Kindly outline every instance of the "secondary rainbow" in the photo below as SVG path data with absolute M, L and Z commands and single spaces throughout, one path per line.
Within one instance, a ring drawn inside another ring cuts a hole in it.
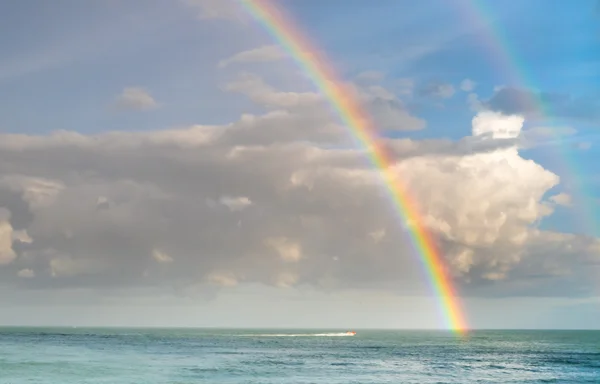
M 528 65 L 521 58 L 516 47 L 512 46 L 503 29 L 497 27 L 489 4 L 482 0 L 453 0 L 459 15 L 469 25 L 478 28 L 477 35 L 489 53 L 490 64 L 495 66 L 498 73 L 502 73 L 508 79 L 508 85 L 531 91 L 523 94 L 523 98 L 517 101 L 523 102 L 523 107 L 533 108 L 538 118 L 548 122 L 553 122 L 557 120 L 553 115 L 551 105 L 545 102 L 540 96 L 534 81 L 535 77 L 531 72 Z M 589 210 L 588 207 L 595 205 L 590 199 L 590 194 L 586 193 L 587 182 L 580 177 L 581 164 L 576 164 L 570 149 L 566 148 L 564 144 L 573 143 L 574 139 L 566 139 L 558 133 L 554 133 L 552 140 L 548 140 L 545 144 L 557 148 L 557 156 L 561 161 L 562 174 L 567 178 L 568 182 L 579 186 L 578 190 L 572 190 L 571 194 L 577 193 L 576 200 L 580 202 L 580 217 L 583 222 L 584 230 L 589 231 L 590 235 L 597 236 L 600 227 L 598 220 L 593 214 L 593 210 Z
M 367 150 L 370 160 L 374 166 L 380 170 L 390 197 L 397 212 L 408 226 L 412 241 L 439 302 L 439 307 L 447 328 L 461 333 L 469 329 L 458 296 L 443 259 L 440 254 L 435 241 L 425 228 L 417 202 L 413 199 L 392 169 L 394 162 L 393 157 L 380 142 L 373 123 L 356 98 L 352 90 L 347 89 L 339 79 L 323 54 L 319 54 L 315 47 L 286 16 L 269 1 L 259 0 L 237 0 L 290 55 L 325 96 L 342 121 L 356 143 Z

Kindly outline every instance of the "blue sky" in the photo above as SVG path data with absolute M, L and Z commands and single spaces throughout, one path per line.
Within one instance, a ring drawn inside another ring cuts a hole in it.
M 243 291 L 253 292 L 258 310 L 250 316 L 254 325 L 302 325 L 298 318 L 310 312 L 307 326 L 336 325 L 313 314 L 326 306 L 336 308 L 340 315 L 356 317 L 360 326 L 415 327 L 427 316 L 427 326 L 436 327 L 433 303 L 416 300 L 401 287 L 415 285 L 421 293 L 428 290 L 412 260 L 396 265 L 401 283 L 395 294 L 348 291 L 325 293 L 313 288 L 327 278 L 310 274 L 324 266 L 303 265 L 258 273 L 270 261 L 254 259 L 261 250 L 222 265 L 217 261 L 177 264 L 191 252 L 206 253 L 188 232 L 190 227 L 204 233 L 228 234 L 222 244 L 226 256 L 241 252 L 242 244 L 270 244 L 284 258 L 305 260 L 322 253 L 344 255 L 343 245 L 316 245 L 284 231 L 297 217 L 336 207 L 365 191 L 332 187 L 312 173 L 310 190 L 323 196 L 284 195 L 282 180 L 268 176 L 289 166 L 294 176 L 309 174 L 295 152 L 247 161 L 249 172 L 212 164 L 218 156 L 255 143 L 283 152 L 305 140 L 339 144 L 337 133 L 328 131 L 340 121 L 311 100 L 316 89 L 293 61 L 284 55 L 257 59 L 233 59 L 235 55 L 275 44 L 271 37 L 234 2 L 140 0 L 95 2 L 30 0 L 0 3 L 0 139 L 10 144 L 0 148 L 5 166 L 0 168 L 0 206 L 9 212 L 0 216 L 12 228 L 5 266 L 0 260 L 0 272 L 12 276 L 9 286 L 21 300 L 0 296 L 14 311 L 0 322 L 19 323 L 44 295 L 66 309 L 69 295 L 88 295 L 99 304 L 89 309 L 93 314 L 116 308 L 123 323 L 141 323 L 141 317 L 126 311 L 127 302 L 112 302 L 100 285 L 134 269 L 137 253 L 152 254 L 156 262 L 174 266 L 169 270 L 144 269 L 144 276 L 158 274 L 151 288 L 160 290 L 160 297 L 148 301 L 145 314 L 157 313 L 170 301 L 185 316 L 202 316 L 189 300 L 171 297 L 158 287 L 172 287 L 194 278 L 186 272 L 198 268 L 196 279 L 211 281 L 225 290 L 202 305 L 212 315 L 200 325 L 242 325 L 232 320 L 238 307 L 250 312 Z M 414 178 L 415 188 L 428 197 L 427 178 L 444 178 L 452 167 L 464 169 L 455 178 L 479 176 L 490 193 L 502 190 L 506 197 L 486 203 L 484 191 L 473 204 L 490 205 L 488 215 L 505 215 L 515 227 L 490 230 L 498 243 L 473 245 L 470 269 L 464 271 L 459 250 L 466 246 L 461 231 L 477 231 L 478 220 L 447 208 L 430 211 L 437 221 L 451 223 L 438 231 L 468 296 L 467 305 L 477 327 L 502 327 L 491 314 L 498 305 L 519 312 L 509 327 L 597 327 L 588 314 L 599 312 L 598 290 L 566 286 L 598 266 L 595 253 L 571 261 L 565 252 L 594 243 L 600 235 L 600 176 L 595 165 L 599 160 L 600 96 L 600 18 L 596 1 L 525 0 L 521 1 L 349 1 L 284 0 L 276 3 L 326 56 L 344 81 L 354 85 L 377 122 L 385 121 L 393 128 L 381 128 L 384 139 L 412 139 L 418 153 L 440 152 L 422 164 L 399 155 L 403 167 L 429 172 Z M 439 144 L 442 138 L 453 143 L 472 135 L 473 118 L 487 112 L 524 116 L 521 133 L 534 141 L 507 160 L 518 171 L 484 167 L 490 156 L 462 161 L 445 157 L 455 144 Z M 506 239 L 518 232 L 540 230 L 557 242 L 551 257 L 537 259 L 539 243 L 523 245 L 509 261 L 499 259 Z M 217 126 L 219 133 L 240 128 L 206 153 L 195 135 L 181 143 L 174 132 L 195 126 Z M 378 212 L 378 205 L 360 214 L 349 212 L 360 204 L 348 202 L 347 211 L 322 231 L 344 244 L 335 226 L 370 220 L 387 223 L 384 237 L 394 237 L 386 218 L 364 218 L 367 212 Z M 336 272 L 342 284 L 356 290 L 355 279 L 367 285 L 384 279 L 382 266 L 362 275 L 360 260 L 355 268 Z M 43 180 L 62 192 L 53 203 L 35 205 L 31 196 L 41 189 L 16 180 Z M 547 96 L 547 115 L 535 118 L 527 105 L 514 102 L 517 92 Z M 564 294 L 549 293 L 541 299 L 532 276 L 537 265 L 546 279 L 565 284 Z M 99 249 L 116 233 L 115 252 L 133 260 L 126 266 L 107 262 Z M 149 240 L 136 230 L 169 222 L 174 236 Z M 274 322 L 260 313 L 268 307 L 268 298 L 280 301 L 291 313 Z M 92 219 L 79 201 L 88 198 L 112 208 L 102 218 Z M 371 306 L 379 320 L 371 320 L 352 299 L 354 294 L 368 301 L 380 294 L 383 298 Z M 243 280 L 266 285 L 307 286 L 283 293 L 272 287 L 244 288 Z M 231 236 L 244 220 L 260 220 L 253 232 Z M 162 201 L 152 213 L 139 213 L 148 196 Z M 258 239 L 267 229 L 287 238 L 282 243 Z M 73 139 L 50 136 L 58 130 L 79 133 L 86 145 Z M 118 288 L 133 296 L 148 283 L 130 283 Z M 209 210 L 220 204 L 237 216 L 225 219 Z M 519 212 L 532 209 L 536 218 L 526 225 L 520 223 Z M 49 311 L 48 323 L 64 323 L 60 310 Z M 354 238 L 364 228 L 350 224 L 345 233 Z M 12 144 L 16 133 L 21 141 L 38 138 L 39 144 Z M 259 202 L 280 199 L 287 204 L 260 207 Z M 329 169 L 350 160 L 337 158 L 321 167 Z M 253 122 L 239 122 L 241 114 L 255 114 Z M 475 20 L 464 11 L 468 8 L 485 17 Z M 365 73 L 377 73 L 376 80 L 360 80 Z M 446 185 L 432 179 L 431 191 Z M 539 320 L 541 313 L 552 313 L 552 320 Z M 21 231 L 26 231 L 31 241 L 20 241 Z M 156 246 L 170 250 L 156 257 Z M 425 128 L 408 127 L 421 119 Z M 544 215 L 542 206 L 551 206 L 552 214 Z M 70 234 L 78 226 L 87 235 Z M 411 320 L 396 320 L 410 311 Z M 561 179 L 554 186 L 550 172 Z M 451 176 L 445 188 L 454 189 Z M 174 144 L 181 152 L 170 153 Z M 81 323 L 93 321 L 83 315 Z

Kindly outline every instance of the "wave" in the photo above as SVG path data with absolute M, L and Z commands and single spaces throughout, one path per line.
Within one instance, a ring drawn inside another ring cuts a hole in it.
M 244 334 L 239 336 L 252 337 L 340 337 L 353 336 L 355 335 L 344 332 L 339 333 L 323 333 L 301 334 Z

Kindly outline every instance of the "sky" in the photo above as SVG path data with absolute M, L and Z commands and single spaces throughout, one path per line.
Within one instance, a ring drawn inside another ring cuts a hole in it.
M 303 67 L 235 0 L 111 0 L 99 2 L 26 0 L 0 3 L 0 223 L 0 325 L 389 328 L 444 328 L 443 314 L 410 238 L 410 226 L 391 203 L 378 171 Z M 379 143 L 394 155 L 390 168 L 417 202 L 426 230 L 435 241 L 460 298 L 469 325 L 474 328 L 598 328 L 600 304 L 600 172 L 595 165 L 600 159 L 600 3 L 592 0 L 436 1 L 283 0 L 266 2 L 283 11 L 374 123 Z

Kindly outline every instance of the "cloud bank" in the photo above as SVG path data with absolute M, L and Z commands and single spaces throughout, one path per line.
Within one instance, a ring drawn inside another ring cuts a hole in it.
M 224 87 L 226 91 L 240 93 L 267 110 L 261 114 L 247 114 L 231 124 L 216 126 L 200 125 L 147 132 L 110 132 L 92 135 L 60 130 L 49 135 L 0 134 L 0 273 L 2 284 L 33 288 L 106 287 L 233 287 L 248 283 L 259 283 L 282 288 L 309 286 L 324 290 L 367 287 L 393 289 L 406 294 L 414 294 L 422 278 L 408 232 L 412 222 L 402 223 L 390 202 L 379 174 L 365 159 L 365 149 L 351 147 L 347 131 L 338 124 L 318 94 L 277 91 L 255 75 L 243 74 Z M 599 239 L 540 230 L 539 223 L 552 214 L 557 204 L 567 206 L 570 201 L 566 195 L 546 196 L 559 182 L 558 176 L 520 155 L 516 146 L 524 121 L 523 116 L 483 110 L 472 119 L 472 135 L 459 141 L 440 140 L 380 139 L 393 155 L 392 172 L 417 203 L 425 222 L 464 295 L 588 295 L 599 276 L 600 243 Z M 370 83 L 352 88 L 382 129 L 411 130 L 424 128 L 424 121 L 410 115 L 396 96 L 381 86 Z

